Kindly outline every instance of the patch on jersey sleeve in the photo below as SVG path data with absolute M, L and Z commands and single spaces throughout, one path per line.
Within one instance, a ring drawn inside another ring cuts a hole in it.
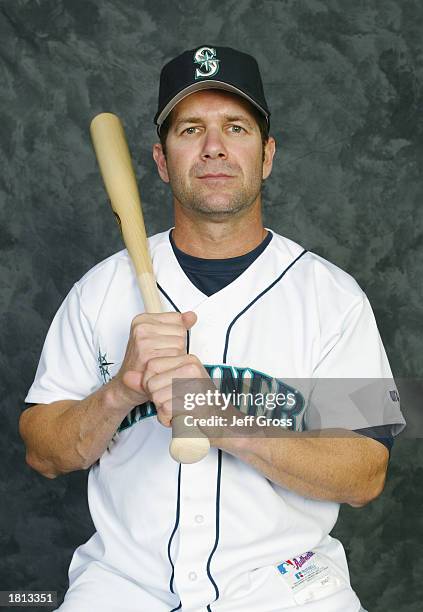
M 395 388 L 394 390 L 390 390 L 389 393 L 390 397 L 393 402 L 400 402 L 400 397 L 398 392 Z

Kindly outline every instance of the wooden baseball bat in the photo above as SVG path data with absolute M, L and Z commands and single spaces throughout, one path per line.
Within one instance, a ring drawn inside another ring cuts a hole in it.
M 153 271 L 143 217 L 141 203 L 131 159 L 122 123 L 116 115 L 109 113 L 101 113 L 92 120 L 90 128 L 91 137 L 107 193 L 110 199 L 113 211 L 119 223 L 125 244 L 133 264 L 146 312 L 151 313 L 159 313 L 163 310 Z M 172 420 L 173 437 L 169 451 L 173 459 L 181 463 L 194 463 L 206 456 L 210 447 L 208 438 L 198 429 L 190 428 L 193 437 L 186 438 L 180 437 L 185 428 L 183 415 Z

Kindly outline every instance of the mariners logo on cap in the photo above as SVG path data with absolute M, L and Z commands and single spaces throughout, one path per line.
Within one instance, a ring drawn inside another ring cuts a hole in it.
M 206 47 L 201 47 L 195 52 L 194 57 L 194 63 L 199 64 L 199 68 L 196 68 L 195 75 L 195 79 L 204 78 L 209 78 L 213 76 L 218 72 L 219 68 L 219 64 L 220 60 L 216 59 L 216 51 L 214 48 Z

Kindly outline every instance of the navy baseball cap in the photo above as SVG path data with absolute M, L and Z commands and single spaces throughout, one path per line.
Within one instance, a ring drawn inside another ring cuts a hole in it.
M 257 62 L 252 56 L 229 47 L 207 46 L 201 46 L 194 49 L 188 50 L 170 61 L 163 67 L 160 76 L 158 107 L 154 120 L 159 134 L 162 124 L 173 108 L 185 97 L 200 90 L 209 89 L 220 89 L 240 95 L 256 107 L 265 116 L 269 125 L 270 112 L 265 98 L 261 76 Z

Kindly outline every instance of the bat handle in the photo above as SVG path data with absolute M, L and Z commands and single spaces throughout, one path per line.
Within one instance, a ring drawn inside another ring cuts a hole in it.
M 190 433 L 192 437 L 184 437 L 184 432 L 186 432 L 186 427 L 183 414 L 172 419 L 172 439 L 169 449 L 169 453 L 174 460 L 180 463 L 194 463 L 199 461 L 207 455 L 210 449 L 209 439 L 196 427 L 190 427 Z M 162 307 L 160 297 L 154 277 L 153 273 L 137 270 L 137 279 L 147 312 L 162 312 Z

